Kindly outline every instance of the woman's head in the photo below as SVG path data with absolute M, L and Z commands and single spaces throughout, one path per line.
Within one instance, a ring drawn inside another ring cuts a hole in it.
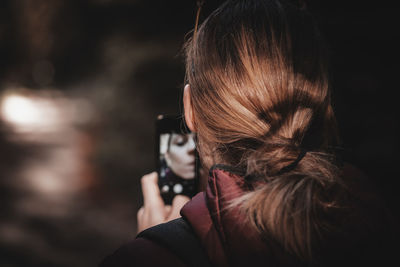
M 227 1 L 203 22 L 195 36 L 186 45 L 186 76 L 191 88 L 190 93 L 196 131 L 199 137 L 201 153 L 211 153 L 215 160 L 246 168 L 251 172 L 266 173 L 248 162 L 255 159 L 249 153 L 263 147 L 267 150 L 273 150 L 278 161 L 270 164 L 267 171 L 272 174 L 294 159 L 299 152 L 300 146 L 309 149 L 318 149 L 329 144 L 335 139 L 334 120 L 330 104 L 327 75 L 326 51 L 312 18 L 306 11 L 286 1 L 268 0 L 249 0 L 245 1 Z M 213 147 L 212 152 L 204 146 Z
M 304 259 L 310 259 L 313 250 L 317 245 L 320 235 L 329 224 L 323 220 L 335 204 L 334 194 L 330 194 L 338 180 L 337 170 L 328 149 L 337 142 L 335 121 L 331 105 L 327 73 L 327 52 L 313 19 L 303 8 L 284 0 L 231 0 L 224 3 L 201 24 L 195 36 L 186 43 L 186 78 L 190 88 L 185 95 L 185 117 L 189 117 L 189 125 L 197 132 L 201 159 L 208 167 L 212 164 L 222 163 L 241 168 L 246 171 L 246 180 L 254 190 L 247 193 L 237 202 L 247 214 L 250 222 L 262 233 L 266 233 L 282 243 L 285 248 Z M 290 164 L 298 160 L 307 152 L 293 170 L 282 172 Z
M 193 179 L 195 176 L 195 166 L 194 168 L 195 160 L 195 156 L 194 154 L 195 150 L 195 146 L 194 139 L 192 134 L 184 134 L 172 133 L 169 137 L 167 150 L 165 154 L 165 158 L 169 167 L 170 167 L 175 174 L 184 179 Z

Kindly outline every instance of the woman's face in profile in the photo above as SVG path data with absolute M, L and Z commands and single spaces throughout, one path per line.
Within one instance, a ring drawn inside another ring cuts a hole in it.
M 169 146 L 165 156 L 167 163 L 175 174 L 179 176 L 184 179 L 193 179 L 195 176 L 195 145 L 194 138 L 193 134 L 180 134 L 172 133 L 170 139 Z

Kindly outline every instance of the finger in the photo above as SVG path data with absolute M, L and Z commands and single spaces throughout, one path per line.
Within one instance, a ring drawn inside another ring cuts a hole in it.
M 143 206 L 138 210 L 137 215 L 137 221 L 140 221 L 143 216 L 144 211 L 144 207 Z
M 152 172 L 152 173 L 146 175 L 142 177 L 141 182 L 144 204 L 145 207 L 160 207 L 164 206 L 164 203 L 161 197 L 159 189 L 157 182 L 158 180 L 158 176 L 156 172 Z
M 137 215 L 137 233 L 141 232 L 143 230 L 143 226 L 144 212 L 145 211 L 143 206 L 138 210 Z
M 168 217 L 168 221 L 169 220 L 175 219 L 181 217 L 180 215 L 180 211 L 185 204 L 189 201 L 190 201 L 190 198 L 186 196 L 182 195 L 178 195 L 173 198 L 172 206 L 171 211 Z
M 172 209 L 172 206 L 171 205 L 167 205 L 166 207 L 165 205 L 165 211 L 166 217 L 168 217 Z

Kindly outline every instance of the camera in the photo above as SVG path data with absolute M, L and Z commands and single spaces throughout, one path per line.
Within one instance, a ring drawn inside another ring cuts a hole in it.
M 160 192 L 165 204 L 171 204 L 174 197 L 179 194 L 187 196 L 191 198 L 198 192 L 198 155 L 196 149 L 196 139 L 194 134 L 186 127 L 182 116 L 176 115 L 158 115 L 156 122 L 156 162 L 159 180 L 158 181 Z

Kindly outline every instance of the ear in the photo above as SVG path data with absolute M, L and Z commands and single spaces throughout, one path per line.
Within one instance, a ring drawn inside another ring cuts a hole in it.
M 193 110 L 190 95 L 190 85 L 188 84 L 186 84 L 184 88 L 183 98 L 184 110 L 185 122 L 189 129 L 193 132 L 197 131 L 196 130 L 194 126 L 194 121 Z

